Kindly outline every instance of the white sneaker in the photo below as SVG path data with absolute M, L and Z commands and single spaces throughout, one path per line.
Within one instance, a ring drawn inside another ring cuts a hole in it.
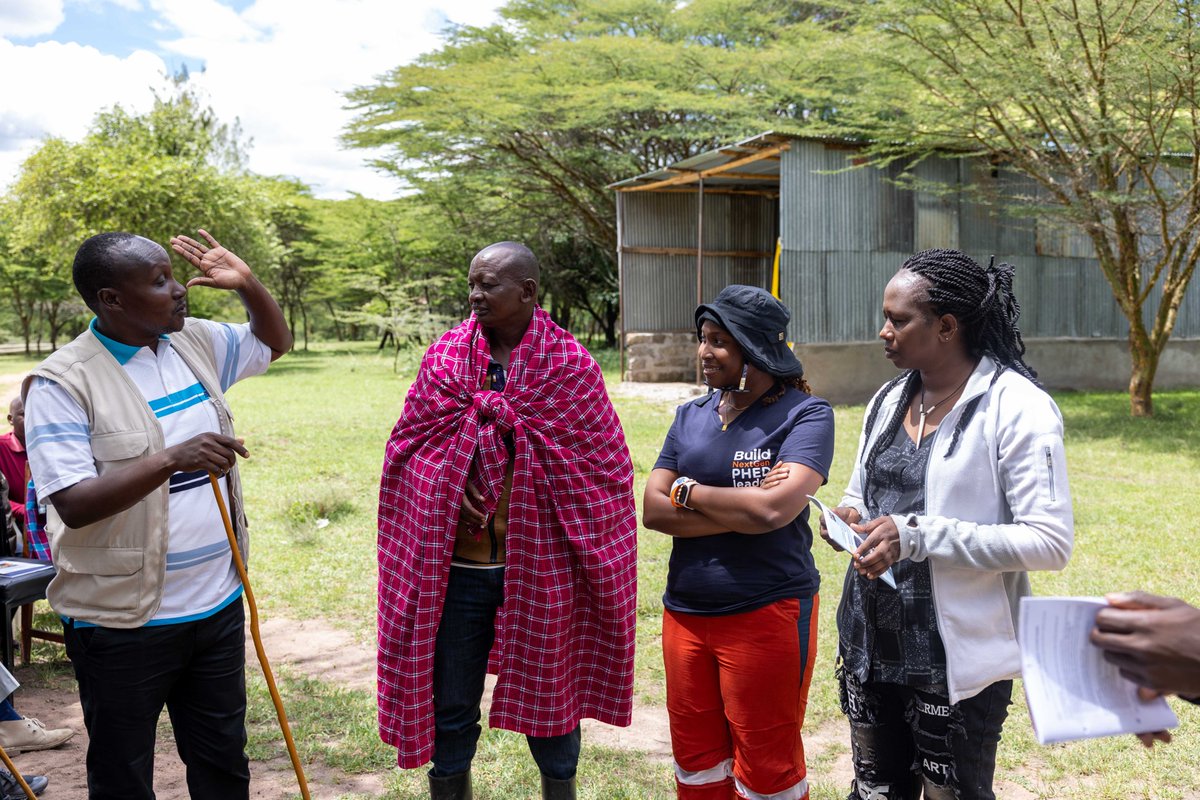
M 23 718 L 19 720 L 0 721 L 0 747 L 10 754 L 54 748 L 62 745 L 75 735 L 75 731 L 69 728 L 55 729 L 47 729 L 39 720 L 31 718 Z

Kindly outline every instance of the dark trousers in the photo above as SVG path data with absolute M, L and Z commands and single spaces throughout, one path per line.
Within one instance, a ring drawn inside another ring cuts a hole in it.
M 480 705 L 484 690 L 488 658 L 493 643 L 496 613 L 503 601 L 504 568 L 482 569 L 451 567 L 442 616 L 436 639 L 433 681 L 435 732 L 432 776 L 443 777 L 466 772 L 470 767 L 481 731 Z M 575 775 L 581 744 L 580 731 L 578 725 L 571 733 L 552 737 L 527 737 L 529 749 L 541 772 L 551 778 L 566 780 Z
M 996 682 L 977 695 L 952 705 L 946 695 L 916 687 L 884 683 L 861 684 L 851 676 L 840 675 L 841 702 L 850 722 L 855 777 L 848 800 L 941 800 L 995 800 L 992 787 L 998 744 L 1012 694 L 1012 680 Z
M 240 598 L 213 616 L 192 622 L 128 629 L 64 626 L 65 645 L 75 670 L 89 743 L 86 764 L 90 800 L 153 800 L 153 766 L 156 729 L 164 704 L 168 709 L 179 754 L 184 763 L 190 796 L 193 800 L 236 800 L 249 797 L 249 768 L 246 754 L 244 648 L 244 612 Z

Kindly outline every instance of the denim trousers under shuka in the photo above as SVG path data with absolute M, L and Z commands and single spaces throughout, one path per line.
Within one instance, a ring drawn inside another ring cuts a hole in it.
M 493 643 L 496 613 L 503 601 L 504 567 L 485 569 L 451 566 L 441 620 L 436 638 L 433 682 L 435 733 L 432 776 L 443 777 L 466 772 L 470 767 L 481 730 L 480 713 L 489 653 Z M 526 736 L 530 751 L 541 772 L 551 778 L 566 780 L 575 775 L 581 744 L 580 729 L 577 725 L 571 733 L 552 737 Z
M 852 676 L 839 674 L 842 706 L 850 721 L 855 778 L 847 800 L 954 800 L 994 800 L 993 784 L 997 747 L 1011 700 L 1012 680 L 995 682 L 976 695 L 952 705 L 946 695 L 926 688 L 874 682 L 861 684 Z

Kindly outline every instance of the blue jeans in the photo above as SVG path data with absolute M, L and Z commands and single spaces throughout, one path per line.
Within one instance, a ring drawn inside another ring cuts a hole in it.
M 435 735 L 432 776 L 443 777 L 464 773 L 470 768 L 481 730 L 480 713 L 489 653 L 493 644 L 496 613 L 503 601 L 504 568 L 482 569 L 451 567 L 441 620 L 436 639 L 433 684 Z M 527 736 L 529 749 L 541 772 L 550 778 L 565 780 L 575 775 L 581 744 L 580 730 L 578 726 L 570 733 L 552 737 Z
M 855 778 L 848 799 L 915 800 L 994 800 L 993 783 L 997 748 L 1010 703 L 1013 683 L 1009 680 L 995 682 L 976 695 L 953 705 L 945 694 L 922 687 L 876 682 L 860 684 L 857 679 L 839 670 L 842 706 L 850 721 Z

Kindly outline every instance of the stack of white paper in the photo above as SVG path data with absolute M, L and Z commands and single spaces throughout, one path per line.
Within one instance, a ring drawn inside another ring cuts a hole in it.
M 1022 653 L 1022 671 L 1027 702 L 1037 739 L 1042 744 L 1082 738 L 1165 730 L 1178 726 L 1178 720 L 1163 697 L 1146 703 L 1138 698 L 1135 684 L 1121 676 L 1117 668 L 1104 660 L 1102 651 L 1089 642 L 1097 611 L 1107 605 L 1102 598 L 1024 597 L 1021 602 L 1018 636 Z

